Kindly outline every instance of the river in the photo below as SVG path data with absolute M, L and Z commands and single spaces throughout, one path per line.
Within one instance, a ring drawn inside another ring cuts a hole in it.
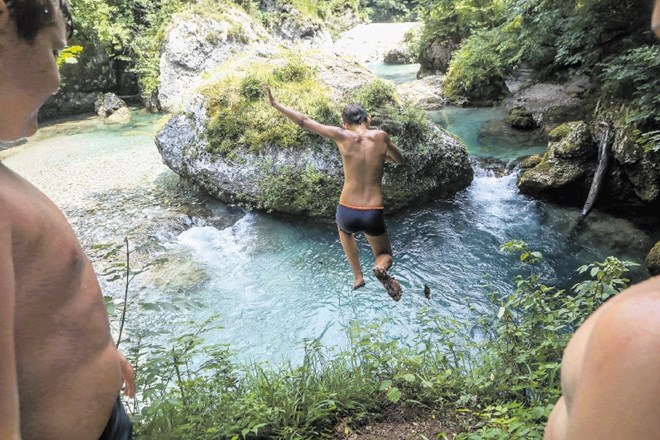
M 459 319 L 472 320 L 471 307 L 483 308 L 488 291 L 510 292 L 519 269 L 515 258 L 498 250 L 505 241 L 519 238 L 544 254 L 543 271 L 549 282 L 568 288 L 579 279 L 575 271 L 579 265 L 599 261 L 610 255 L 643 264 L 643 258 L 660 231 L 642 229 L 630 221 L 596 211 L 591 214 L 582 233 L 570 238 L 569 228 L 579 209 L 563 207 L 526 197 L 517 192 L 515 172 L 501 176 L 478 167 L 472 186 L 449 198 L 390 215 L 387 220 L 396 258 L 392 273 L 403 285 L 404 295 L 399 304 L 392 301 L 370 272 L 371 254 L 365 239 L 359 239 L 359 251 L 368 284 L 363 289 L 351 291 L 352 278 L 333 224 L 266 214 L 216 202 L 181 180 L 163 165 L 152 139 L 163 119 L 138 110 L 129 126 L 106 126 L 94 118 L 80 118 L 49 125 L 24 145 L 0 152 L 3 163 L 30 179 L 65 211 L 101 277 L 103 290 L 119 302 L 124 288 L 120 281 L 107 282 L 101 273 L 111 264 L 96 244 L 121 244 L 125 234 L 132 239 L 135 269 L 155 258 L 165 257 L 169 261 L 138 276 L 131 286 L 130 334 L 154 335 L 154 329 L 186 331 L 189 319 L 197 323 L 218 312 L 224 328 L 209 335 L 212 341 L 230 344 L 241 361 L 300 362 L 304 339 L 319 339 L 328 346 L 346 345 L 346 328 L 353 319 L 367 324 L 389 318 L 388 332 L 404 341 L 417 331 L 417 311 L 426 305 Z M 514 138 L 501 130 L 504 114 L 500 109 L 446 109 L 429 114 L 433 119 L 463 139 L 475 160 L 496 159 L 506 164 L 521 156 L 543 151 L 544 145 L 540 138 L 526 135 Z M 414 68 L 396 67 L 406 79 Z M 636 279 L 648 276 L 642 267 L 631 276 Z M 432 289 L 430 301 L 423 294 L 424 284 Z

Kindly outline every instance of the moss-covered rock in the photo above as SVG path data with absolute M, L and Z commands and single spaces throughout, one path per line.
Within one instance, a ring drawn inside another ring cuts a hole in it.
M 536 128 L 539 126 L 534 119 L 532 112 L 520 107 L 515 108 L 511 109 L 507 117 L 507 121 L 512 127 L 526 130 Z
M 548 147 L 540 162 L 535 166 L 522 172 L 518 178 L 517 185 L 521 192 L 533 195 L 551 195 L 564 196 L 569 199 L 577 196 L 581 198 L 584 191 L 591 182 L 585 182 L 584 177 L 592 174 L 595 164 L 593 160 L 597 153 L 597 147 L 586 124 L 581 121 L 563 124 L 549 133 L 549 142 Z
M 650 274 L 653 275 L 660 275 L 660 240 L 653 247 L 650 251 L 645 260 L 646 265 Z
M 450 195 L 470 184 L 473 175 L 464 144 L 429 121 L 424 112 L 401 104 L 392 84 L 381 81 L 364 68 L 343 59 L 332 59 L 323 53 L 281 52 L 270 58 L 245 57 L 215 71 L 183 107 L 182 111 L 174 115 L 156 137 L 156 142 L 166 164 L 179 174 L 192 180 L 223 201 L 240 203 L 263 210 L 316 217 L 332 218 L 343 182 L 341 158 L 334 143 L 297 127 L 268 105 L 261 89 L 261 83 L 270 83 L 278 100 L 326 124 L 339 125 L 341 121 L 338 109 L 350 102 L 362 102 L 372 116 L 372 127 L 386 130 L 401 149 L 406 161 L 405 165 L 387 166 L 383 183 L 387 208 L 394 210 L 433 198 Z

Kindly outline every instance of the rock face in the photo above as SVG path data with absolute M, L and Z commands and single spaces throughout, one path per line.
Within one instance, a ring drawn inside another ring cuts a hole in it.
M 653 247 L 647 256 L 645 260 L 646 265 L 650 274 L 653 275 L 660 275 L 660 242 L 657 242 Z
M 165 163 L 176 172 L 206 189 L 210 194 L 225 202 L 240 203 L 262 210 L 329 219 L 332 218 L 343 182 L 341 159 L 335 144 L 317 136 L 304 136 L 301 144 L 284 146 L 276 141 L 269 141 L 256 150 L 252 145 L 232 146 L 230 153 L 220 154 L 211 148 L 212 143 L 222 143 L 223 139 L 210 138 L 209 127 L 213 127 L 210 104 L 223 98 L 214 98 L 205 91 L 196 94 L 187 101 L 181 112 L 175 114 L 156 136 L 156 143 Z M 424 135 L 409 148 L 401 148 L 408 164 L 395 166 L 386 165 L 384 191 L 388 210 L 395 210 L 434 198 L 448 196 L 470 184 L 473 174 L 464 145 L 452 135 L 429 122 L 424 122 Z M 359 75 L 364 85 L 376 80 L 370 72 L 346 60 L 329 58 L 325 53 L 305 61 L 313 64 L 319 84 L 318 91 L 329 88 L 328 95 L 336 107 L 347 103 L 351 90 L 342 89 L 334 85 L 360 87 L 352 79 Z M 374 115 L 374 123 L 385 129 L 395 138 L 400 127 L 378 115 Z M 272 109 L 267 109 L 274 124 L 291 124 Z M 255 69 L 249 68 L 237 73 L 240 68 L 233 64 L 234 74 L 245 75 Z M 278 60 L 264 59 L 261 64 L 268 66 L 278 66 Z M 212 135 L 223 137 L 225 132 L 215 130 Z
M 571 122 L 559 126 L 549 133 L 549 142 L 548 147 L 541 161 L 532 168 L 522 171 L 517 182 L 519 188 L 523 193 L 540 196 L 548 196 L 555 199 L 569 201 L 579 205 L 585 202 L 597 164 L 597 143 L 588 126 L 583 122 Z M 647 153 L 635 142 L 630 127 L 613 127 L 608 142 L 612 143 L 612 160 L 599 196 L 600 205 L 612 210 L 628 211 L 634 209 L 653 213 L 660 205 L 660 153 Z
M 574 77 L 563 83 L 532 83 L 529 77 L 531 73 L 524 71 L 506 83 L 508 90 L 515 94 L 511 97 L 506 99 L 503 104 L 512 109 L 517 109 L 531 113 L 536 125 L 544 127 L 547 132 L 563 123 L 584 119 L 590 110 L 584 98 L 591 85 L 589 79 L 583 76 Z
M 550 132 L 548 147 L 541 161 L 535 166 L 521 173 L 516 184 L 522 193 L 533 195 L 548 195 L 557 197 L 579 195 L 580 199 L 585 190 L 585 176 L 593 173 L 592 167 L 595 168 L 594 158 L 597 154 L 597 147 L 586 124 L 582 121 L 565 124 Z M 586 188 L 588 192 L 590 182 L 588 182 Z
M 104 47 L 85 42 L 79 43 L 73 41 L 73 45 L 78 44 L 83 45 L 84 50 L 78 57 L 78 64 L 64 64 L 61 68 L 62 84 L 58 93 L 48 99 L 39 112 L 39 117 L 44 120 L 73 115 L 93 112 L 96 99 L 99 92 L 116 91 L 119 84 L 115 62 L 108 57 Z
M 270 37 L 262 26 L 241 10 L 227 7 L 221 17 L 216 17 L 187 13 L 176 15 L 164 41 L 160 64 L 160 83 L 158 91 L 158 103 L 163 110 L 173 111 L 182 98 L 181 94 L 194 88 L 199 82 L 203 73 L 208 72 L 229 59 L 249 50 L 260 43 L 268 41 Z
M 419 63 L 420 61 L 420 69 L 417 76 L 420 78 L 430 75 L 444 74 L 447 70 L 452 56 L 458 46 L 452 42 L 436 40 L 427 43 L 421 48 Z
M 387 64 L 412 64 L 416 63 L 417 59 L 417 55 L 413 52 L 407 47 L 401 47 L 392 49 L 385 53 L 383 61 Z

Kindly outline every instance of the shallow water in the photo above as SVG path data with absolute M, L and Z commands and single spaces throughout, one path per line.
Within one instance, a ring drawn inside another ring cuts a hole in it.
M 640 231 L 630 222 L 594 211 L 580 237 L 568 239 L 569 228 L 579 209 L 564 208 L 534 200 L 517 193 L 514 174 L 499 178 L 478 172 L 472 185 L 451 198 L 388 216 L 388 224 L 396 260 L 392 273 L 401 283 L 405 293 L 399 304 L 391 301 L 369 270 L 373 261 L 366 240 L 359 238 L 360 254 L 368 283 L 363 289 L 351 291 L 352 277 L 332 223 L 249 212 L 214 201 L 186 185 L 162 164 L 152 140 L 160 118 L 139 113 L 131 126 L 107 127 L 93 119 L 54 125 L 23 146 L 3 154 L 3 162 L 35 182 L 64 209 L 100 272 L 104 263 L 91 248 L 95 243 L 118 243 L 129 233 L 135 246 L 148 245 L 147 258 L 166 257 L 171 261 L 137 278 L 132 294 L 142 301 L 172 303 L 185 299 L 202 305 L 178 310 L 133 312 L 128 323 L 134 329 L 176 328 L 178 320 L 191 318 L 198 322 L 218 312 L 225 329 L 213 333 L 212 340 L 231 344 L 240 360 L 301 361 L 304 338 L 317 338 L 329 346 L 346 344 L 345 328 L 352 319 L 367 323 L 390 318 L 389 333 L 404 340 L 417 332 L 417 311 L 426 304 L 458 319 L 472 320 L 470 306 L 483 307 L 488 290 L 511 291 L 514 276 L 519 273 L 515 257 L 498 252 L 499 246 L 510 239 L 522 239 L 548 259 L 543 271 L 551 282 L 567 288 L 577 280 L 575 268 L 611 255 L 640 263 L 659 231 Z M 497 110 L 448 109 L 433 116 L 465 140 L 472 154 L 509 160 L 541 148 L 518 141 L 510 145 L 478 135 L 485 122 L 501 116 Z M 119 298 L 124 287 L 117 282 L 103 282 L 105 292 Z M 431 288 L 432 300 L 426 300 L 422 292 L 424 283 Z M 646 275 L 642 269 L 634 277 Z

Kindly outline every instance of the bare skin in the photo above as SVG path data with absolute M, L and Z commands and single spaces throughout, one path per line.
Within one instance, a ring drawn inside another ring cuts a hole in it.
M 323 125 L 297 111 L 287 108 L 275 100 L 269 87 L 264 85 L 270 103 L 273 107 L 299 126 L 334 141 L 337 145 L 342 158 L 344 173 L 344 185 L 339 199 L 340 203 L 350 206 L 365 207 L 383 207 L 382 181 L 385 162 L 402 163 L 403 157 L 386 132 L 379 130 L 369 130 L 370 120 L 358 125 L 345 124 L 341 127 Z M 374 272 L 390 295 L 397 301 L 401 295 L 401 286 L 386 272 L 392 266 L 392 251 L 389 237 L 386 231 L 383 235 L 366 236 L 375 258 Z M 354 235 L 338 229 L 341 243 L 354 276 L 353 288 L 356 289 L 366 285 L 359 261 L 357 245 Z
M 562 364 L 562 382 L 563 396 L 556 404 L 549 419 L 544 438 L 550 440 L 614 439 L 629 440 L 658 440 L 660 432 L 660 345 L 660 277 L 655 277 L 629 288 L 609 301 L 593 313 L 572 337 L 564 352 Z
M 115 349 L 103 300 L 95 273 L 64 215 L 43 193 L 5 166 L 0 163 L 0 439 L 42 440 L 46 439 L 97 440 L 102 432 L 125 380 L 125 395 L 134 395 L 134 378 L 132 368 L 123 355 Z M 59 13 L 54 24 L 41 30 L 32 44 L 19 38 L 4 0 L 0 1 L 0 85 L 0 141 L 11 141 L 33 134 L 37 128 L 36 113 L 44 101 L 59 88 L 59 75 L 55 61 L 58 52 L 66 45 L 64 18 Z
M 651 27 L 657 37 L 660 37 L 660 0 L 655 0 L 654 4 L 654 8 L 653 10 Z

